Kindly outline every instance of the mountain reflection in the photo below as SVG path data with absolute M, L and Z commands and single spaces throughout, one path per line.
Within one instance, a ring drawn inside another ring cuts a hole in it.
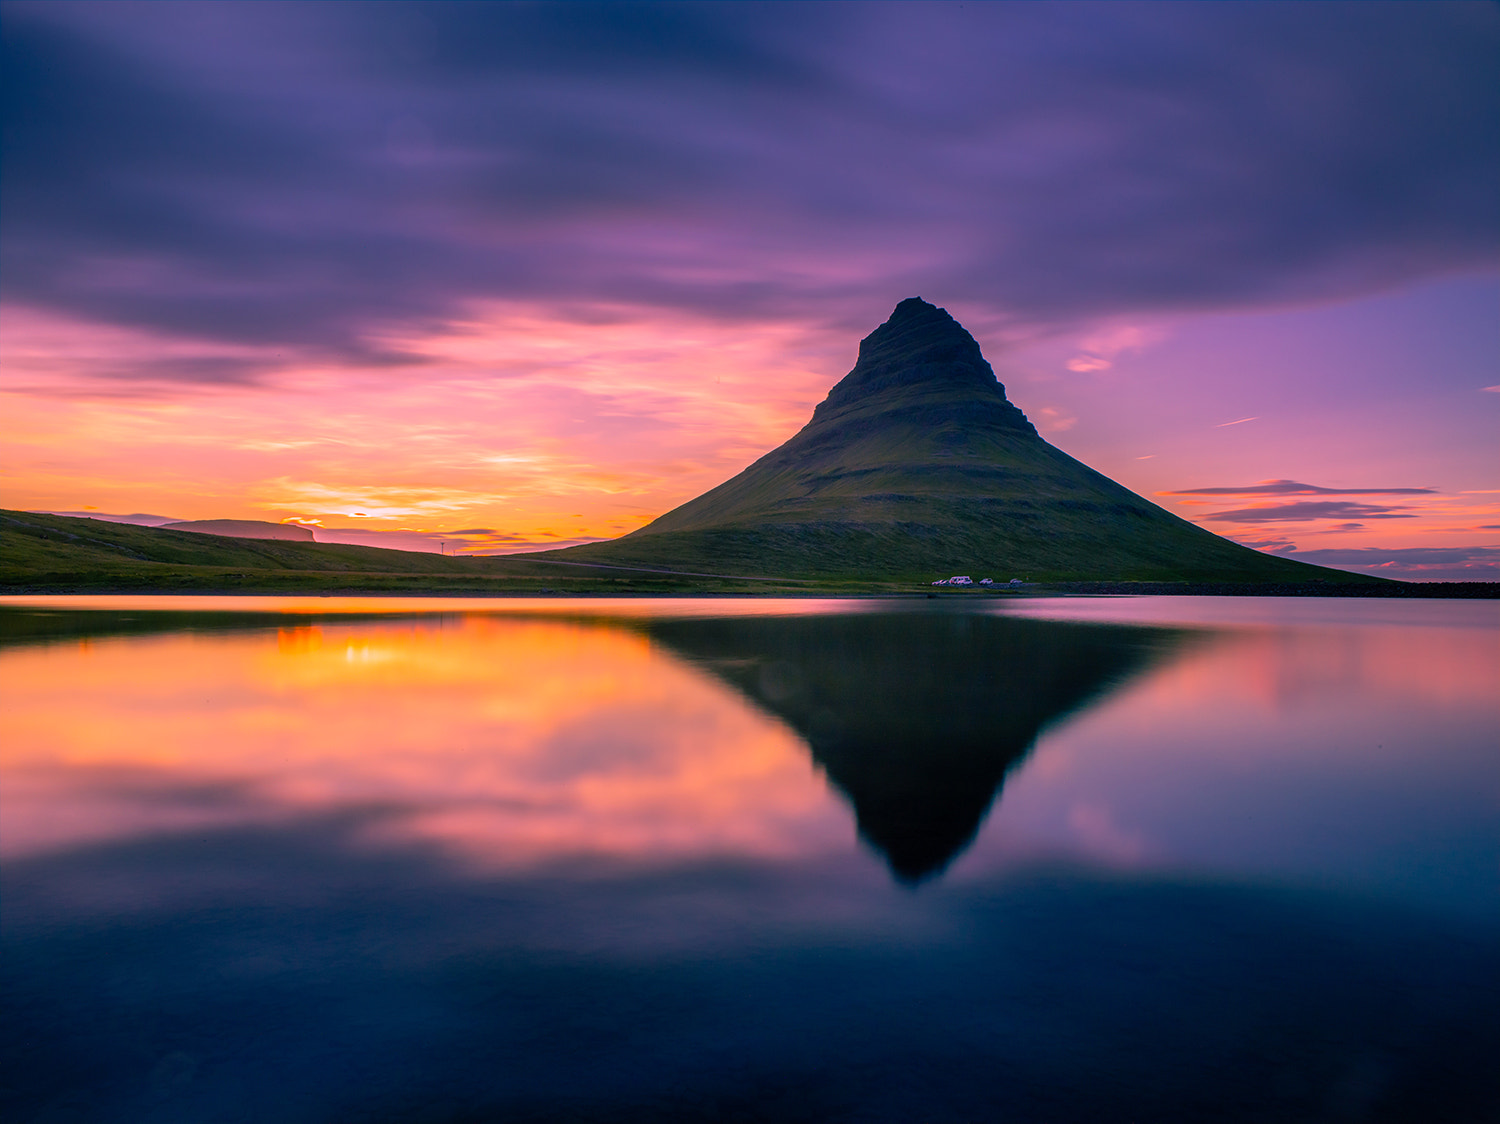
M 28 852 L 145 833 L 358 812 L 365 836 L 435 843 L 489 866 L 542 863 L 584 854 L 636 862 L 725 854 L 800 857 L 847 846 L 847 819 L 813 770 L 819 769 L 852 803 L 860 835 L 905 883 L 937 875 L 974 837 L 1009 770 L 1028 753 L 1040 731 L 1137 672 L 1184 634 L 1158 628 L 1049 622 L 968 612 L 869 610 L 868 604 L 796 616 L 766 612 L 766 605 L 572 604 L 551 611 L 334 613 L 0 610 L 0 679 L 5 699 L 0 770 L 8 779 L 6 848 Z
M 650 636 L 671 651 L 712 672 L 794 727 L 809 744 L 814 759 L 852 803 L 861 836 L 884 856 L 896 878 L 914 884 L 938 874 L 972 841 L 1011 768 L 1025 757 L 1042 730 L 1100 697 L 1180 642 L 1183 634 L 1162 629 L 1068 624 L 985 615 L 901 613 L 656 621 L 645 627 Z

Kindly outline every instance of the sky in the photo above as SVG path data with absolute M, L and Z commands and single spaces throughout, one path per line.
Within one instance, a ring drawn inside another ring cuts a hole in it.
M 1500 580 L 1500 6 L 1492 3 L 573 3 L 127 3 L 3 3 L 3 146 L 0 179 L 0 506 L 32 510 L 303 522 L 323 540 L 485 554 L 556 546 L 623 534 L 724 480 L 796 432 L 899 300 L 918 295 L 948 309 L 977 337 L 1009 396 L 1056 446 L 1178 514 L 1245 544 L 1326 564 L 1418 580 Z

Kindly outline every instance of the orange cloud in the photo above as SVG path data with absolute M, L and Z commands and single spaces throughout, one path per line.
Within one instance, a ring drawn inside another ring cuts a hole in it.
M 163 381 L 124 395 L 106 363 L 150 364 L 153 356 L 190 357 L 198 344 L 45 317 L 23 317 L 4 340 L 9 506 L 47 510 L 167 510 L 181 518 L 270 518 L 329 528 L 353 518 L 375 531 L 402 532 L 417 520 L 434 535 L 482 525 L 496 531 L 486 550 L 614 537 L 715 485 L 793 433 L 853 356 L 847 335 L 773 323 L 726 325 L 686 315 L 643 317 L 622 308 L 565 311 L 493 303 L 472 308 L 470 319 L 434 326 L 423 334 L 381 336 L 376 345 L 420 359 L 416 366 L 363 371 L 317 364 L 309 355 L 239 355 L 262 365 L 255 380 L 186 386 Z M 223 352 L 202 344 L 206 358 Z

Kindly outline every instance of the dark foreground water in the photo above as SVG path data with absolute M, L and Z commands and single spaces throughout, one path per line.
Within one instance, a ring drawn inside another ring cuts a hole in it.
M 0 607 L 4 988 L 2 1117 L 9 1122 L 896 1121 L 1494 1121 L 1500 1117 L 1500 622 L 1495 603 L 1173 598 L 907 602 L 496 602 L 28 598 Z

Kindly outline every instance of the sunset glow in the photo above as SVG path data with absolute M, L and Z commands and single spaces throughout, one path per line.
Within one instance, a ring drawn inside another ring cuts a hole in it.
M 11 405 L 7 446 L 13 505 L 26 508 L 152 511 L 187 519 L 221 517 L 298 521 L 326 529 L 367 517 L 369 532 L 415 531 L 432 542 L 407 544 L 370 537 L 375 545 L 429 546 L 444 534 L 467 550 L 486 552 L 620 535 L 731 475 L 801 425 L 824 389 L 807 366 L 807 332 L 773 324 L 749 328 L 690 321 L 577 323 L 491 309 L 488 321 L 451 325 L 442 335 L 400 342 L 418 375 L 316 367 L 281 368 L 252 383 L 205 387 L 143 382 L 101 387 L 97 369 L 133 348 L 150 351 L 149 339 L 113 330 L 90 327 L 13 313 L 4 333 Z M 362 541 L 355 535 L 319 534 L 322 541 Z
M 979 340 L 1011 398 L 1058 447 L 1175 512 L 1247 545 L 1328 564 L 1419 579 L 1500 576 L 1500 497 L 1495 445 L 1500 167 L 1494 129 L 1500 17 L 1492 5 L 683 5 L 47 4 L 5 3 L 7 108 L 0 306 L 0 505 L 27 510 L 302 522 L 322 540 L 474 554 L 538 549 L 622 535 L 725 480 L 796 432 L 898 300 L 918 294 L 950 310 Z M 1293 503 L 1257 496 L 1255 483 L 1283 479 L 1338 493 Z

